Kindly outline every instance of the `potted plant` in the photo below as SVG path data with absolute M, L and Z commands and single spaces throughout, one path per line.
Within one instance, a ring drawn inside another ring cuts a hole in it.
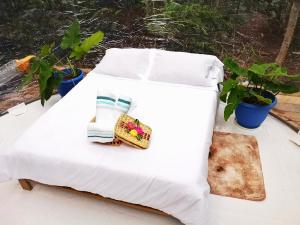
M 80 25 L 78 21 L 75 21 L 68 29 L 65 33 L 59 46 L 55 48 L 55 43 L 43 45 L 36 57 L 32 59 L 29 70 L 23 79 L 23 85 L 28 83 L 34 79 L 38 79 L 41 100 L 41 104 L 44 105 L 44 102 L 50 98 L 55 90 L 57 89 L 59 94 L 62 96 L 66 95 L 74 86 L 82 80 L 84 76 L 84 72 L 75 66 L 77 62 L 85 56 L 91 49 L 99 44 L 103 40 L 104 34 L 100 31 L 97 32 L 81 41 L 80 29 Z
M 224 110 L 224 118 L 226 122 L 235 110 L 237 124 L 247 128 L 258 128 L 266 118 L 269 112 L 277 103 L 276 95 L 279 93 L 294 93 L 299 91 L 298 87 L 291 84 L 291 81 L 300 80 L 300 76 L 288 75 L 287 70 L 274 63 L 262 64 L 254 64 L 247 68 L 240 67 L 234 60 L 227 58 L 224 62 L 225 68 L 230 72 L 230 77 L 226 81 L 222 82 L 223 88 L 220 94 L 220 100 L 226 103 L 226 106 Z

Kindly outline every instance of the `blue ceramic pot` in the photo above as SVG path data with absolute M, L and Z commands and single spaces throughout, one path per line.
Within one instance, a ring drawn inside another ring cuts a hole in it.
M 272 103 L 268 105 L 263 105 L 244 103 L 244 102 L 239 104 L 235 111 L 236 119 L 237 123 L 242 126 L 246 128 L 250 128 L 251 129 L 259 127 L 261 124 L 266 118 L 270 110 L 277 104 L 277 100 L 275 96 L 269 92 L 265 92 L 263 96 L 272 100 Z
M 71 79 L 65 80 L 63 79 L 60 84 L 58 88 L 58 92 L 62 97 L 64 96 L 74 87 L 84 78 L 84 72 L 82 70 L 78 69 L 77 70 L 79 75 L 76 77 Z M 61 71 L 67 76 L 71 74 L 71 69 L 65 69 Z

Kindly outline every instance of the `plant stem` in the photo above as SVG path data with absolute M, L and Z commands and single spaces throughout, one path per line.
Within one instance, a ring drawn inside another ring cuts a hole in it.
M 72 77 L 76 77 L 77 74 L 76 73 L 72 64 L 71 63 L 70 59 L 67 57 L 67 61 L 70 68 L 72 72 Z
M 54 55 L 55 59 L 56 57 L 57 62 L 56 61 L 55 65 L 59 65 L 59 64 L 63 59 L 67 58 L 67 55 L 66 55 L 63 57 L 59 59 L 60 58 L 57 58 L 58 57 Z

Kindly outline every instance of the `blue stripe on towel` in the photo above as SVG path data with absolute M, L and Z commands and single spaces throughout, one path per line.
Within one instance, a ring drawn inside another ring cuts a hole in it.
M 109 137 L 114 137 L 114 134 L 110 134 L 112 133 L 108 134 L 96 133 L 87 133 L 88 138 L 89 136 L 93 136 L 106 137 L 108 138 Z
M 119 102 L 126 103 L 124 104 L 130 105 L 132 103 L 123 99 L 119 98 L 118 101 Z
M 102 100 L 107 100 L 115 102 L 116 100 L 112 98 L 104 96 L 97 96 L 97 100 L 101 99 Z
M 114 138 L 112 137 L 104 136 L 92 135 L 87 137 L 91 138 L 95 137 L 100 138 Z

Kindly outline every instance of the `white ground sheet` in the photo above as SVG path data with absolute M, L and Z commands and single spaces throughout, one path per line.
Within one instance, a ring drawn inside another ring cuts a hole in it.
M 101 75 L 92 72 L 67 95 L 36 121 L 20 138 L 13 149 L 0 165 L 0 178 L 26 178 L 53 185 L 69 186 L 82 191 L 88 191 L 115 199 L 143 205 L 159 209 L 172 215 L 188 225 L 198 225 L 207 224 L 207 197 L 210 190 L 206 180 L 207 176 L 207 158 L 214 124 L 217 105 L 217 92 L 213 88 L 195 87 L 125 79 L 113 78 L 109 76 Z M 137 150 L 125 145 L 119 147 L 105 146 L 88 142 L 86 138 L 86 125 L 95 114 L 95 105 L 97 88 L 102 88 L 131 96 L 135 107 L 129 114 L 152 126 L 153 131 L 150 148 L 146 150 Z

